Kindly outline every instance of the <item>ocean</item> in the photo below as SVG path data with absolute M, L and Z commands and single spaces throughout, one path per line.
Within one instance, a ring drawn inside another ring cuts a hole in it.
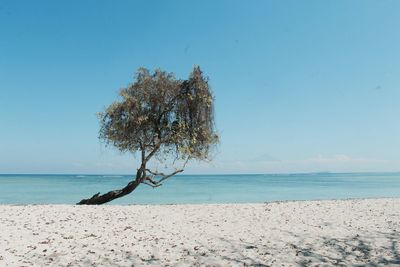
M 364 198 L 400 197 L 400 173 L 311 173 L 309 174 L 270 174 L 248 175 L 179 175 L 171 178 L 160 187 L 154 189 L 146 185 L 142 185 L 129 195 L 111 202 L 110 204 L 167 204 L 220 203 L 257 203 L 275 201 Z M 2 174 L 0 178 L 0 204 L 73 204 L 78 202 L 83 198 L 87 198 L 98 192 L 104 193 L 110 190 L 122 188 L 131 180 L 133 176 L 117 175 L 19 175 L 14 174 L 10 175 Z

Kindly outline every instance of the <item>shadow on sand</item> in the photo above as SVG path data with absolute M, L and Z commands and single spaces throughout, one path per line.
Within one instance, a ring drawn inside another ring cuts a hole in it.
M 252 244 L 244 242 L 240 243 L 224 239 L 219 240 L 224 244 L 224 250 L 232 252 L 218 255 L 225 261 L 235 265 L 259 267 L 274 266 L 279 266 L 286 263 L 293 262 L 298 266 L 352 266 L 356 267 L 367 266 L 371 267 L 386 266 L 400 266 L 400 249 L 399 245 L 400 239 L 400 232 L 394 231 L 391 233 L 376 233 L 380 244 L 386 244 L 378 246 L 364 238 L 358 235 L 344 239 L 321 237 L 317 238 L 313 244 L 304 242 L 304 239 L 300 239 L 296 244 L 287 244 L 290 249 L 286 251 L 280 251 L 275 248 L 257 244 Z M 213 253 L 219 254 L 217 250 Z M 211 255 L 214 251 L 209 251 Z M 319 247 L 318 251 L 315 247 Z
M 296 254 L 300 256 L 301 260 L 297 262 L 300 266 L 310 266 L 311 262 L 313 264 L 319 263 L 323 265 L 333 266 L 381 266 L 386 265 L 395 266 L 400 265 L 400 246 L 399 248 L 400 233 L 395 231 L 391 233 L 379 233 L 381 241 L 389 245 L 378 247 L 374 246 L 374 245 L 357 235 L 352 238 L 344 239 L 329 238 L 323 237 L 323 245 L 326 249 L 327 253 L 322 254 L 316 252 L 308 245 L 303 246 L 292 244 L 292 247 L 296 250 Z

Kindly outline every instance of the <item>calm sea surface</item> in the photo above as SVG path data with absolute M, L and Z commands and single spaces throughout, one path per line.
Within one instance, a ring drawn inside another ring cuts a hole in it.
M 139 188 L 129 195 L 112 202 L 112 204 L 159 204 L 182 203 L 228 203 L 261 202 L 283 200 L 343 199 L 352 198 L 400 197 L 400 173 L 360 173 L 343 174 L 320 173 L 316 174 L 264 175 L 181 175 L 172 178 L 162 186 L 154 189 L 143 184 Z M 98 192 L 102 193 L 125 186 L 130 180 L 132 176 L 104 175 L 0 175 L 0 204 L 73 204 Z

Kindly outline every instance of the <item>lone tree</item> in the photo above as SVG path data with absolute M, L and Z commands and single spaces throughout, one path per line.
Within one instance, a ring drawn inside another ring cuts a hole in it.
M 211 150 L 218 142 L 218 137 L 215 130 L 214 122 L 213 95 L 208 83 L 200 68 L 196 65 L 187 80 L 178 80 L 173 73 L 169 73 L 158 69 L 153 72 L 141 67 L 137 73 L 135 82 L 120 91 L 120 98 L 99 115 L 100 121 L 100 139 L 104 140 L 106 144 L 114 146 L 122 152 L 139 153 L 141 162 L 134 179 L 121 189 L 110 191 L 104 194 L 97 193 L 90 198 L 81 200 L 78 204 L 102 204 L 124 196 L 135 190 L 141 183 L 154 187 L 160 186 L 162 182 L 178 173 L 182 172 L 187 162 L 192 159 L 205 160 L 209 158 Z M 149 169 L 148 164 L 154 158 L 163 161 L 172 160 L 184 163 L 182 168 L 168 174 Z

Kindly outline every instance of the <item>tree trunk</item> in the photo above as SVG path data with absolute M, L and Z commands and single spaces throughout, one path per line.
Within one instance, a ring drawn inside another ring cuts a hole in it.
M 118 198 L 122 197 L 130 193 L 136 189 L 143 181 L 145 174 L 143 170 L 146 168 L 142 166 L 138 171 L 135 180 L 130 182 L 123 188 L 122 189 L 109 191 L 109 192 L 102 195 L 100 195 L 100 192 L 94 195 L 90 198 L 81 200 L 77 205 L 98 205 L 106 203 Z

